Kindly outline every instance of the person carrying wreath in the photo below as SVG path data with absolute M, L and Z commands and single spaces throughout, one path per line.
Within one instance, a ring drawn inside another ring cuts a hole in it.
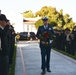
M 48 16 L 47 18 L 46 16 L 42 18 L 43 24 L 42 26 L 39 26 L 37 33 L 37 35 L 36 35 L 39 40 L 40 40 L 40 44 L 38 45 L 40 45 L 41 55 L 41 61 L 42 67 L 41 65 L 42 72 L 40 73 L 44 75 L 45 73 L 46 75 L 46 69 L 47 71 L 47 72 L 51 72 L 50 67 L 50 56 L 51 48 L 51 44 L 53 39 L 53 35 L 55 35 L 54 31 L 51 25 L 48 24 Z

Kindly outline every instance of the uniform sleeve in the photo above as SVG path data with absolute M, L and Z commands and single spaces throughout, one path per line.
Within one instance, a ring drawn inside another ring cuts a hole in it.
M 40 27 L 39 26 L 36 36 L 39 40 L 39 36 L 41 33 Z
M 51 31 L 54 36 L 56 36 L 56 35 L 52 27 L 51 28 L 52 30 Z

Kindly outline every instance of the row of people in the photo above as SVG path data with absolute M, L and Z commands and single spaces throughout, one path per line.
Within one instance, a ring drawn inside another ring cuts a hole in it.
M 62 30 L 55 30 L 56 36 L 55 40 L 54 41 L 54 47 L 60 50 L 62 50 L 72 55 L 75 55 L 76 49 L 76 26 L 75 26 L 72 31 L 68 28 L 65 28 L 67 29 L 60 31 Z
M 6 16 L 7 15 L 1 14 L 0 15 L 0 75 L 8 75 L 9 71 L 9 66 L 12 64 L 13 60 L 14 49 L 15 39 L 15 34 L 14 27 L 12 25 L 11 26 L 9 21 Z

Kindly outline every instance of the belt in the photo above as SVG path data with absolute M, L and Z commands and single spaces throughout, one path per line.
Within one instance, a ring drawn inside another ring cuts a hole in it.
M 52 45 L 50 44 L 52 43 L 48 42 L 41 41 L 41 44 L 46 45 Z

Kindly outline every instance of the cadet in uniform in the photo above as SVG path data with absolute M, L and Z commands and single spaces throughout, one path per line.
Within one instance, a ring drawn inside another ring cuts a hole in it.
M 15 33 L 14 28 L 10 23 L 10 21 L 7 21 L 7 25 L 9 28 L 8 33 L 6 34 L 8 34 L 9 46 L 9 65 L 11 65 L 13 61 L 14 50 L 15 38 Z
M 50 31 L 54 36 L 54 32 L 52 27 L 50 27 L 52 26 L 48 24 L 48 17 L 43 17 L 42 20 L 44 25 L 40 26 L 38 29 L 37 34 L 37 38 L 40 39 L 40 43 L 41 55 L 41 60 L 42 66 L 41 67 L 42 71 L 41 74 L 45 74 L 46 72 L 46 68 L 47 70 L 47 72 L 51 72 L 50 67 L 50 57 L 51 47 L 51 43 L 49 46 L 45 46 L 45 41 L 42 41 L 40 38 L 40 36 L 43 32 L 48 31 Z M 49 42 L 51 41 L 49 40 L 48 40 Z
M 7 22 L 8 20 L 4 14 L 1 14 L 0 17 L 0 37 L 1 41 L 0 50 L 0 75 L 8 75 L 9 67 L 9 54 L 8 41 L 7 34 L 9 27 L 7 26 Z

